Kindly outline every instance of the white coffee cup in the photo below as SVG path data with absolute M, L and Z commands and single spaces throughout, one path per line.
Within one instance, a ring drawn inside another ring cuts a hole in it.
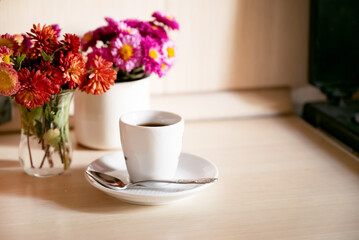
M 139 111 L 127 113 L 121 116 L 120 121 L 120 131 L 121 143 L 129 176 L 131 181 L 149 180 L 158 179 L 172 179 L 175 175 L 182 147 L 182 142 L 184 126 L 184 122 L 182 117 L 176 114 L 168 112 L 151 110 Z

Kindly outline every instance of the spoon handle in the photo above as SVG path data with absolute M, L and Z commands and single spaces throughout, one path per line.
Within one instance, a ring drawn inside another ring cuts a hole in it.
M 187 179 L 169 180 L 144 180 L 140 181 L 132 182 L 133 185 L 137 184 L 153 182 L 160 183 L 164 183 L 181 184 L 205 184 L 214 182 L 218 180 L 218 178 L 201 178 L 197 179 Z

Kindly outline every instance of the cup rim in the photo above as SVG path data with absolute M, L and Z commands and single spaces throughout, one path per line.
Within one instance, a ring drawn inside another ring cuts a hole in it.
M 183 118 L 178 114 L 172 112 L 160 110 L 137 110 L 139 111 L 134 111 L 128 112 L 122 115 L 119 122 L 126 125 L 134 127 L 142 128 L 151 129 L 155 128 L 158 129 L 169 127 L 179 124 L 179 123 L 183 122 Z M 148 126 L 140 126 L 137 124 L 144 124 L 144 122 L 142 123 L 136 122 L 138 123 L 131 122 L 130 123 L 128 119 L 126 119 L 135 114 L 150 114 L 152 113 L 154 115 L 164 114 L 173 117 L 174 121 L 173 123 L 167 124 L 163 126 L 150 127 Z

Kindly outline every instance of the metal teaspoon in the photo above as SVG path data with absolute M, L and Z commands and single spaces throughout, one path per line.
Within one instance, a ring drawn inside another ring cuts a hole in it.
M 205 184 L 214 182 L 218 180 L 218 178 L 210 178 L 188 179 L 166 180 L 144 180 L 130 183 L 126 183 L 120 179 L 110 175 L 100 172 L 92 170 L 87 170 L 86 173 L 88 175 L 103 185 L 113 187 L 120 189 L 125 189 L 131 186 L 139 185 L 145 183 L 162 183 L 183 184 Z

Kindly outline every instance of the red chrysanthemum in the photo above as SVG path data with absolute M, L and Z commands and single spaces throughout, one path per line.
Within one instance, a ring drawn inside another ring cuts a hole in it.
M 20 88 L 15 97 L 16 102 L 30 109 L 31 108 L 39 106 L 44 104 L 44 102 L 49 101 L 51 94 L 49 90 L 51 87 L 51 83 L 49 79 L 39 70 L 35 71 L 35 68 L 30 72 L 28 69 L 24 68 L 19 71 L 18 76 L 19 74 Z
M 73 53 L 77 53 L 79 52 L 79 48 L 81 44 L 80 40 L 78 36 L 74 34 L 65 34 L 64 36 L 64 40 L 62 42 L 64 45 L 65 50 L 75 52 Z
M 18 91 L 20 84 L 19 86 L 18 76 L 17 72 L 13 69 L 12 65 L 2 62 L 0 62 L 0 93 L 1 95 L 10 96 L 14 94 Z
M 49 62 L 42 61 L 39 66 L 39 70 L 46 75 L 46 77 L 50 80 L 51 84 L 51 88 L 49 90 L 51 94 L 57 94 L 60 90 L 62 86 L 62 85 L 66 84 L 67 80 L 64 76 L 63 72 L 58 68 L 54 66 Z
M 93 64 L 92 62 L 93 69 L 90 70 L 90 75 L 89 75 L 87 80 L 81 85 L 80 86 L 80 90 L 90 94 L 98 95 L 103 93 L 110 89 L 111 85 L 114 85 L 114 81 L 116 80 L 117 76 L 117 72 L 112 68 L 113 64 L 113 63 L 107 61 L 103 58 L 100 56 L 95 56 L 93 59 Z
M 43 50 L 46 54 L 51 54 L 53 50 L 59 47 L 59 43 L 57 37 L 57 33 L 55 29 L 51 26 L 49 25 L 50 26 L 45 25 L 41 28 L 40 24 L 36 25 L 34 24 L 32 30 L 31 28 L 31 33 L 27 33 L 30 38 L 34 41 L 34 45 L 31 49 L 31 57 L 34 58 L 41 56 L 41 51 Z
M 69 52 L 64 58 L 63 55 L 60 59 L 60 68 L 63 72 L 63 76 L 67 81 L 69 88 L 72 89 L 76 87 L 81 84 L 84 80 L 86 76 L 86 71 L 85 62 L 83 59 L 82 55 L 78 53 Z

